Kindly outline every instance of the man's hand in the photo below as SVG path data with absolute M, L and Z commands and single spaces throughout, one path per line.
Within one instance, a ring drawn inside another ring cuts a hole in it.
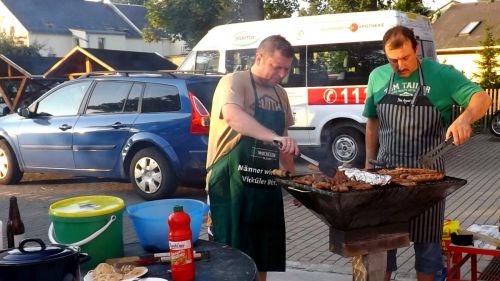
M 293 138 L 286 136 L 277 136 L 273 138 L 273 141 L 278 143 L 280 146 L 280 151 L 285 154 L 288 154 L 298 156 L 300 152 L 297 143 Z
M 469 140 L 472 134 L 472 127 L 468 121 L 464 120 L 464 118 L 462 118 L 458 117 L 449 127 L 446 133 L 446 140 L 453 136 L 453 142 L 455 145 L 459 145 L 463 144 Z
M 474 94 L 471 98 L 468 105 L 464 111 L 457 117 L 455 121 L 451 124 L 446 133 L 446 140 L 453 136 L 454 144 L 459 146 L 469 140 L 472 134 L 472 129 L 471 124 L 479 119 L 485 115 L 491 103 L 491 99 L 486 92 L 482 91 Z

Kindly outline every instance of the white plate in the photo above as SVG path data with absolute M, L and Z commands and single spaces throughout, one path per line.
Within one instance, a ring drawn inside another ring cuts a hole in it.
M 135 278 L 142 276 L 148 272 L 148 268 L 147 267 L 143 267 L 144 269 L 142 272 L 135 275 L 131 276 L 130 277 L 126 279 L 122 279 L 122 281 L 129 281 L 134 279 Z M 91 270 L 84 276 L 83 281 L 92 281 L 92 275 L 93 271 Z M 164 280 L 166 279 L 160 279 L 156 281 Z M 150 278 L 146 278 L 146 280 L 148 279 Z M 154 278 L 153 281 L 155 281 Z

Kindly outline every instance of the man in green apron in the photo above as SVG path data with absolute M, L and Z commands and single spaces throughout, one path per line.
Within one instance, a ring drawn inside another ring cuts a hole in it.
M 451 66 L 440 64 L 431 60 L 419 60 L 417 54 L 419 47 L 412 30 L 402 26 L 396 26 L 387 31 L 383 38 L 384 50 L 390 63 L 374 69 L 369 78 L 365 108 L 363 115 L 368 118 L 366 129 L 366 168 L 374 168 L 368 161 L 374 159 L 389 166 L 410 167 L 421 167 L 418 159 L 446 139 L 453 138 L 455 145 L 464 144 L 472 134 L 471 124 L 484 116 L 491 103 L 490 97 L 477 85 L 469 80 Z M 434 275 L 442 270 L 443 264 L 440 242 L 442 234 L 445 204 L 444 200 L 410 221 L 409 229 L 411 238 L 414 243 L 415 255 L 415 266 L 418 280 L 434 280 Z M 396 249 L 388 252 L 387 273 L 385 280 L 389 280 L 392 271 L 396 270 Z M 453 103 L 466 108 L 463 113 L 450 124 L 451 114 Z M 444 159 L 437 159 L 432 168 L 444 172 Z
M 295 172 L 293 157 L 299 153 L 296 141 L 287 136 L 287 128 L 294 123 L 287 95 L 284 89 L 279 84 L 288 74 L 294 54 L 293 48 L 285 38 L 275 35 L 264 39 L 257 49 L 255 61 L 250 70 L 232 73 L 221 78 L 214 95 L 211 115 L 207 159 L 207 184 L 211 223 L 211 230 L 214 240 L 237 248 L 249 255 L 256 262 L 260 281 L 266 281 L 266 271 L 284 271 L 286 259 L 285 252 L 285 227 L 282 194 L 280 188 L 271 175 L 271 170 L 279 168 L 280 160 L 283 167 L 291 173 Z

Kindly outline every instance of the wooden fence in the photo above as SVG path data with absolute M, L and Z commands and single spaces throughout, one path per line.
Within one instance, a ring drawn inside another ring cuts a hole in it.
M 497 89 L 486 89 L 486 91 L 492 99 L 492 103 L 486 115 L 481 119 L 474 123 L 474 129 L 481 132 L 489 132 L 488 125 L 489 127 L 489 121 L 492 115 L 498 110 L 500 110 L 500 88 L 495 88 Z M 456 106 L 458 107 L 454 107 L 452 118 L 454 119 L 461 113 L 462 109 L 463 108 Z

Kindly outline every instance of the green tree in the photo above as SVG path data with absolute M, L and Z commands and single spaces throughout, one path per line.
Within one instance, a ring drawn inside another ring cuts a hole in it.
M 236 21 L 239 17 L 238 13 L 230 13 L 231 10 L 239 10 L 237 5 L 234 1 L 228 0 L 207 0 L 203 1 L 195 0 L 161 0 L 157 1 L 151 0 L 146 2 L 147 17 L 151 26 L 144 29 L 144 38 L 148 41 L 152 41 L 164 37 L 173 40 L 185 40 L 188 46 L 193 46 L 213 27 L 220 24 Z
M 475 61 L 479 69 L 479 73 L 474 73 L 473 76 L 483 88 L 495 88 L 500 86 L 500 76 L 497 72 L 500 68 L 500 64 L 498 58 L 500 54 L 500 50 L 494 47 L 498 44 L 498 39 L 495 38 L 493 34 L 492 29 L 490 25 L 485 25 L 485 34 L 484 38 L 481 42 L 482 49 L 480 52 L 480 59 Z
M 267 19 L 284 18 L 292 16 L 292 14 L 299 10 L 299 0 L 265 0 L 264 3 L 264 10 L 265 18 Z
M 298 13 L 301 15 L 315 15 L 329 13 L 335 13 L 356 12 L 380 10 L 392 9 L 421 14 L 428 16 L 431 12 L 429 9 L 424 6 L 422 0 L 308 0 L 309 8 L 303 9 Z
M 186 41 L 187 45 L 192 47 L 213 27 L 217 25 L 237 22 L 287 17 L 299 9 L 298 0 L 147 0 L 145 5 L 148 11 L 147 16 L 150 26 L 144 29 L 144 37 L 146 41 L 152 41 L 162 38 L 167 38 L 173 40 L 182 40 Z
M 13 34 L 7 34 L 4 32 L 0 32 L 0 54 L 12 55 L 33 56 L 40 56 L 40 51 L 43 47 L 43 45 L 36 43 L 29 46 L 24 45 L 24 42 L 15 37 Z

